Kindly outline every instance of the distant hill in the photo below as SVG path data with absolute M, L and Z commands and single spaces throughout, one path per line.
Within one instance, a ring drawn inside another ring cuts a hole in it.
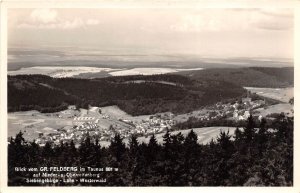
M 100 106 L 117 105 L 126 112 L 132 115 L 152 114 L 160 112 L 170 111 L 174 113 L 182 113 L 189 112 L 203 106 L 215 103 L 222 100 L 236 98 L 244 95 L 246 91 L 241 87 L 227 82 L 216 80 L 194 80 L 184 76 L 168 74 L 170 75 L 134 76 L 130 76 L 110 77 L 98 79 L 87 79 L 65 78 L 57 79 L 41 75 L 28 75 L 8 76 L 8 111 L 38 110 L 42 112 L 53 112 L 66 108 L 68 104 L 74 104 L 78 107 L 86 108 L 90 105 L 95 106 Z
M 294 68 L 292 67 L 277 68 L 267 67 L 251 67 L 247 68 L 222 68 L 206 69 L 198 71 L 188 71 L 175 73 L 178 74 L 183 75 L 195 80 L 205 80 L 222 81 L 231 83 L 236 85 L 248 87 L 269 87 L 273 88 L 280 87 L 288 87 L 294 85 Z

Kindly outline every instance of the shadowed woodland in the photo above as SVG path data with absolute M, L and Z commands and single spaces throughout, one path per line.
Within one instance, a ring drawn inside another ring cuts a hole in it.
M 36 184 L 26 183 L 26 178 L 31 178 L 32 173 L 15 171 L 14 167 L 34 167 L 57 166 L 106 167 L 114 167 L 120 170 L 113 172 L 100 172 L 100 177 L 106 179 L 106 183 L 83 183 L 79 181 L 69 184 L 59 182 L 56 186 L 78 185 L 83 186 L 293 186 L 293 119 L 282 115 L 267 124 L 264 118 L 258 125 L 250 115 L 245 127 L 236 129 L 235 133 L 232 137 L 226 132 L 220 132 L 219 136 L 206 145 L 197 143 L 197 136 L 192 130 L 185 138 L 181 133 L 171 136 L 168 130 L 163 137 L 163 144 L 158 144 L 154 135 L 150 139 L 148 144 L 140 144 L 135 136 L 131 137 L 127 146 L 118 135 L 114 136 L 109 147 L 101 147 L 98 140 L 87 135 L 78 148 L 73 142 L 56 145 L 48 143 L 42 148 L 34 142 L 25 141 L 21 132 L 14 138 L 9 138 L 8 153 L 8 186 L 28 186 L 55 185 L 53 184 Z

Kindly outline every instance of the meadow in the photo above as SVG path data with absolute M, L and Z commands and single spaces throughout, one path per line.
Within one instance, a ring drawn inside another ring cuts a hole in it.
M 255 93 L 258 95 L 276 100 L 283 102 L 288 103 L 290 99 L 294 97 L 294 89 L 293 87 L 281 88 L 267 88 L 249 87 L 243 87 L 253 93 Z

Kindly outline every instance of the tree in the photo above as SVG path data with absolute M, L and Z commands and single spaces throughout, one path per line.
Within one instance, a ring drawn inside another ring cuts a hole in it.
M 233 144 L 231 140 L 230 141 L 231 137 L 229 134 L 229 129 L 227 132 L 223 131 L 219 131 L 221 132 L 217 138 L 217 151 L 215 156 L 217 157 L 218 161 L 216 164 L 216 166 L 214 174 L 215 182 L 220 185 L 228 185 L 230 168 L 232 167 L 232 163 L 233 162 L 229 161 L 234 151 Z
M 294 105 L 294 97 L 292 97 L 289 101 L 290 104 L 293 105 Z
M 81 142 L 80 144 L 79 151 L 80 164 L 83 166 L 89 166 L 92 162 L 93 152 L 94 154 L 93 144 L 91 143 L 91 139 L 89 134 L 88 132 Z
M 109 147 L 110 152 L 116 162 L 121 162 L 121 161 L 126 149 L 121 137 L 119 134 L 116 134 L 112 140 L 111 139 L 111 143 Z
M 49 143 L 51 142 L 46 142 L 46 143 L 42 150 L 42 158 L 44 159 L 43 162 L 44 162 L 46 166 L 50 166 L 52 163 L 51 159 L 54 155 L 54 151 L 51 144 Z
M 200 152 L 201 150 L 199 144 L 197 143 L 198 137 L 196 133 L 192 129 L 188 134 L 185 139 L 184 142 L 184 152 L 182 156 L 183 156 L 184 160 L 183 166 L 184 170 L 183 175 L 184 173 L 184 179 L 186 184 L 191 185 L 192 185 L 195 183 L 195 179 L 197 171 L 197 169 L 201 168 L 202 166 L 202 164 L 200 160 L 199 159 Z
M 138 145 L 139 147 L 138 143 L 137 138 L 135 135 L 131 135 L 130 140 L 129 138 L 129 142 L 130 154 L 133 156 L 135 156 L 138 150 Z
M 272 127 L 276 130 L 276 136 L 277 140 L 283 141 L 287 139 L 289 138 L 287 137 L 294 135 L 292 134 L 291 123 L 290 125 L 291 120 L 282 113 L 275 119 L 276 120 L 272 123 Z
M 131 135 L 130 139 L 129 140 L 129 150 L 128 154 L 129 158 L 128 163 L 128 170 L 130 171 L 126 172 L 129 174 L 128 177 L 130 181 L 131 185 L 134 185 L 136 180 L 137 173 L 139 168 L 138 169 L 139 159 L 138 161 L 139 157 L 138 153 L 139 149 L 139 145 L 137 139 L 138 138 L 134 135 Z
M 163 143 L 165 155 L 165 159 L 170 159 L 171 157 L 171 152 L 172 154 L 171 150 L 170 145 L 171 147 L 171 136 L 169 131 L 168 128 L 164 136 L 163 137 L 163 142 L 165 143 Z
M 102 157 L 101 146 L 99 142 L 99 139 L 97 138 L 96 137 L 95 142 L 92 146 L 92 150 L 91 154 L 93 155 L 91 158 L 92 162 L 94 165 L 94 166 L 98 168 L 102 166 Z
M 149 149 L 156 150 L 157 150 L 158 146 L 157 140 L 154 134 L 153 134 L 150 139 L 148 145 Z
M 193 128 L 188 134 L 184 141 L 184 145 L 187 147 L 193 147 L 197 145 L 198 136 L 197 135 L 193 130 Z
M 268 140 L 268 137 L 266 125 L 266 120 L 263 118 L 261 121 L 260 126 L 258 132 L 256 136 L 256 142 L 258 143 L 256 143 L 258 147 L 259 154 L 261 155 L 262 153 L 266 148 L 266 144 Z
M 9 185 L 33 185 L 42 186 L 46 184 L 26 184 L 26 178 L 32 178 L 32 173 L 15 171 L 15 167 L 26 166 L 36 167 L 47 166 L 71 166 L 108 167 L 120 168 L 118 172 L 102 172 L 99 176 L 107 179 L 107 183 L 85 184 L 75 183 L 71 185 L 124 186 L 243 186 L 293 186 L 293 118 L 283 116 L 267 123 L 261 121 L 258 132 L 254 134 L 252 140 L 248 142 L 245 134 L 241 129 L 236 129 L 235 135 L 231 136 L 228 131 L 220 131 L 216 140 L 211 140 L 210 144 L 198 144 L 196 134 L 192 129 L 185 138 L 181 133 L 172 135 L 167 131 L 164 137 L 164 145 L 158 144 L 154 134 L 150 138 L 149 143 L 138 144 L 136 136 L 131 136 L 127 147 L 119 135 L 114 136 L 109 147 L 101 147 L 97 138 L 91 138 L 88 134 L 76 148 L 74 142 L 57 144 L 47 142 L 44 147 L 40 147 L 34 142 L 28 142 L 23 136 L 22 132 L 18 133 L 15 138 L 8 139 L 8 171 Z M 267 127 L 274 128 L 274 132 L 268 132 Z M 239 131 L 242 138 L 235 136 Z M 240 142 L 231 141 L 232 137 Z M 67 185 L 58 182 L 58 186 Z M 247 127 L 252 128 L 251 124 L 247 123 Z M 259 147 L 262 151 L 258 153 Z M 263 143 L 263 148 L 259 146 Z
M 231 137 L 229 134 L 229 129 L 225 134 L 225 131 L 220 131 L 218 138 L 217 136 L 217 141 L 221 148 L 225 153 L 224 157 L 225 155 L 226 157 L 231 149 L 232 151 L 232 147 L 233 145 L 231 139 L 230 141 Z
M 246 143 L 248 143 L 252 141 L 254 137 L 255 133 L 255 125 L 254 120 L 251 114 L 248 119 L 247 125 L 244 129 L 244 133 L 246 141 Z
M 73 140 L 71 140 L 70 144 L 68 146 L 68 148 L 67 148 L 64 156 L 68 157 L 67 158 L 66 165 L 67 165 L 76 164 L 74 165 L 78 164 L 79 160 L 78 159 L 78 152 L 77 148 L 76 148 Z
M 23 132 L 21 130 L 16 136 L 14 141 L 15 145 L 20 147 L 25 144 L 25 140 L 23 136 Z
M 241 130 L 240 131 L 239 127 L 236 127 L 236 129 L 234 133 L 235 134 L 234 137 L 236 142 L 237 142 L 243 139 L 243 134 Z
M 160 150 L 161 150 L 160 146 L 157 141 L 157 139 L 156 139 L 154 134 L 152 135 L 151 136 L 149 142 L 146 149 L 145 159 L 150 165 L 153 161 L 157 160 L 157 158 L 161 156 L 160 154 Z

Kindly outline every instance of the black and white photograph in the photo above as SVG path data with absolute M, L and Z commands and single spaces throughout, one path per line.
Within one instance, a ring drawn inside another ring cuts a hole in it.
M 277 7 L 247 8 L 179 7 L 165 8 L 137 7 L 58 8 L 54 7 L 7 8 L 7 60 L 5 76 L 7 91 L 6 115 L 7 124 L 5 140 L 7 155 L 7 187 L 13 187 L 104 187 L 285 187 L 294 187 L 294 20 L 295 12 L 293 8 Z

